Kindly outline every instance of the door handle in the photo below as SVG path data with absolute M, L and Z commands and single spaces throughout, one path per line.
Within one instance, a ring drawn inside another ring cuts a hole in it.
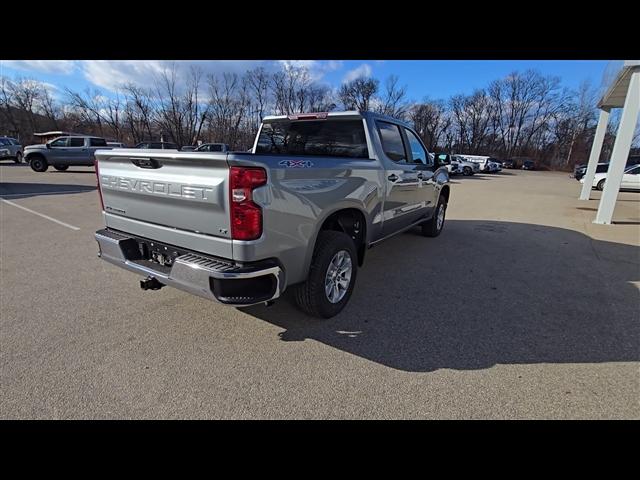
M 393 182 L 397 181 L 399 178 L 396 174 L 392 174 L 388 176 L 388 180 L 389 180 Z

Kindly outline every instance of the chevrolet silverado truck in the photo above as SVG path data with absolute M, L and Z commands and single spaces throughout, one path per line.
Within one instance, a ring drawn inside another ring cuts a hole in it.
M 101 149 L 114 148 L 109 146 L 104 138 L 88 136 L 62 136 L 44 144 L 30 145 L 24 148 L 24 157 L 26 161 L 35 172 L 46 172 L 49 166 L 53 166 L 57 171 L 65 171 L 71 166 L 90 166 L 94 165 L 95 159 L 95 153 L 97 149 Z
M 328 318 L 340 313 L 352 295 L 358 270 L 362 266 L 367 249 L 392 236 L 416 226 L 425 236 L 436 237 L 442 232 L 450 190 L 447 168 L 435 165 L 419 137 L 409 125 L 395 119 L 368 112 L 353 111 L 264 117 L 251 152 L 187 152 L 129 149 L 96 151 L 96 170 L 105 226 L 95 234 L 101 259 L 145 277 L 140 284 L 145 291 L 171 286 L 214 301 L 238 307 L 262 303 L 270 304 L 291 287 L 298 307 L 313 316 Z

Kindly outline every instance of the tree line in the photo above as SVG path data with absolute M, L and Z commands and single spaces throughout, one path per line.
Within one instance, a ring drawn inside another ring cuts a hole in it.
M 174 65 L 143 86 L 125 83 L 114 94 L 107 96 L 97 89 L 78 92 L 65 87 L 61 99 L 55 99 L 45 85 L 32 79 L 0 77 L 0 133 L 18 136 L 24 144 L 34 141 L 33 133 L 45 130 L 60 130 L 96 135 L 131 145 L 146 140 L 162 140 L 176 142 L 180 147 L 205 142 L 222 142 L 237 150 L 249 149 L 264 115 L 341 110 L 370 110 L 404 120 L 412 124 L 430 151 L 494 156 L 499 158 L 528 157 L 551 169 L 566 169 L 587 160 L 597 121 L 597 91 L 585 82 L 576 90 L 564 89 L 558 77 L 545 76 L 535 71 L 515 72 L 469 94 L 456 95 L 446 99 L 408 100 L 406 86 L 401 86 L 398 76 L 391 76 L 382 83 L 375 78 L 359 77 L 333 89 L 313 79 L 310 71 L 304 67 L 285 65 L 273 72 L 259 66 L 242 74 L 228 73 L 204 75 L 196 66 L 181 73 Z M 612 114 L 603 149 L 603 157 L 610 155 L 617 128 L 616 116 Z

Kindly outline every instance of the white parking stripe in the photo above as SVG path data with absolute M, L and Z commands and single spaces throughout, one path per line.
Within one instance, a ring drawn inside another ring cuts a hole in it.
M 87 189 L 89 190 L 65 191 L 40 192 L 15 193 L 17 194 L 0 194 L 0 198 L 10 197 L 25 196 L 51 195 L 62 194 L 70 194 L 90 192 L 95 192 L 95 189 Z
M 1 198 L 0 197 L 0 201 L 8 204 L 36 215 L 71 229 L 74 230 L 80 230 L 80 228 L 74 226 L 60 221 L 58 220 L 25 207 L 17 204 L 8 200 Z

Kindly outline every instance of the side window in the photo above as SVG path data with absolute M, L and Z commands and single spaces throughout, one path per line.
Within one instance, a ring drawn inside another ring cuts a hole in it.
M 384 153 L 392 160 L 395 162 L 407 162 L 407 153 L 406 155 L 404 144 L 399 126 L 387 122 L 377 121 L 376 123 L 379 133 Z
M 411 163 L 420 163 L 424 165 L 430 164 L 430 158 L 422 144 L 416 135 L 409 129 L 405 129 L 406 134 L 408 139 L 411 152 Z M 443 160 L 446 160 L 447 155 L 441 155 L 444 157 Z
M 54 147 L 66 147 L 68 138 L 59 138 L 50 143 L 53 148 Z
M 222 150 L 222 145 L 211 145 L 210 147 L 210 151 L 215 152 L 221 152 Z
M 85 142 L 84 138 L 75 137 L 71 137 L 69 143 L 69 147 L 84 147 L 84 142 Z
M 91 138 L 90 141 L 90 146 L 107 146 L 107 143 L 105 139 L 99 138 Z

